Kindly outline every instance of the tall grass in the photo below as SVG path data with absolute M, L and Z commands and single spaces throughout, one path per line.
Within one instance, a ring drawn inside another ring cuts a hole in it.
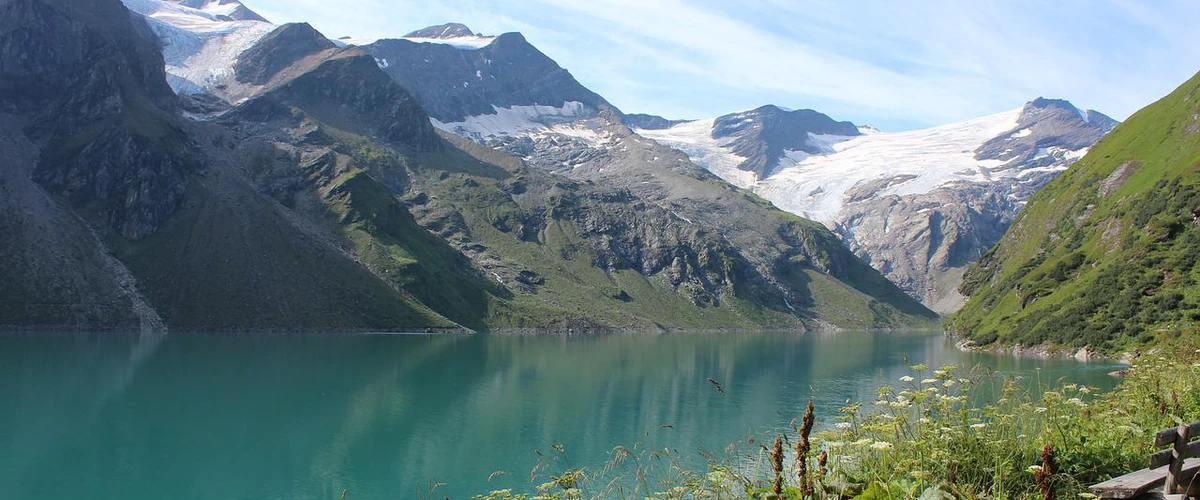
M 1155 431 L 1200 418 L 1200 344 L 1193 342 L 1138 357 L 1116 390 L 1099 396 L 1086 386 L 1002 376 L 991 371 L 917 365 L 893 384 L 879 387 L 873 401 L 847 403 L 828 428 L 807 439 L 808 423 L 768 440 L 774 447 L 709 459 L 707 471 L 686 471 L 669 451 L 615 449 L 606 467 L 595 471 L 576 469 L 553 472 L 550 464 L 534 475 L 549 478 L 529 494 L 504 490 L 476 496 L 474 500 L 657 499 L 774 499 L 829 498 L 942 500 L 947 498 L 1044 499 L 1090 498 L 1087 486 L 1146 466 Z M 784 442 L 797 442 L 795 456 L 784 458 Z

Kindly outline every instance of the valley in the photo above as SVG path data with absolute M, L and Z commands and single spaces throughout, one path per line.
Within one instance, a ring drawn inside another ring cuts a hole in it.
M 1049 5 L 912 4 L 888 9 L 836 4 L 669 2 L 292 2 L 256 0 L 0 0 L 0 401 L 0 496 L 18 498 L 611 500 L 615 499 L 933 500 L 1099 498 L 1090 486 L 1169 458 L 1159 431 L 1200 420 L 1200 74 L 1200 55 L 1187 42 L 1194 13 L 1178 5 Z

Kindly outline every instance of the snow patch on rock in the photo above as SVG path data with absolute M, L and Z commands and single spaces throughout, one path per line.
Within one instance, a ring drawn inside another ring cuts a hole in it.
M 444 123 L 434 118 L 430 119 L 434 126 L 442 130 L 480 142 L 493 138 L 528 136 L 533 137 L 545 135 L 561 135 L 581 140 L 594 147 L 602 146 L 611 139 L 610 134 L 588 126 L 583 121 L 593 116 L 592 111 L 581 102 L 571 101 L 560 107 L 539 105 L 523 106 L 515 106 L 504 108 L 493 106 L 495 113 L 482 115 L 471 116 L 460 122 Z
M 738 169 L 739 165 L 746 161 L 746 158 L 735 154 L 728 148 L 723 146 L 721 141 L 712 137 L 715 119 L 710 119 L 685 122 L 668 128 L 655 130 L 645 129 L 634 130 L 640 135 L 683 152 L 697 164 L 707 169 L 730 183 L 743 188 L 750 188 L 758 181 L 755 173 Z

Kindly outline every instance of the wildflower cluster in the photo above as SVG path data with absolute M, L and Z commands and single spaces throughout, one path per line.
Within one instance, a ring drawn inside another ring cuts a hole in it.
M 1113 392 L 1099 396 L 1092 387 L 1021 379 L 979 370 L 965 371 L 951 365 L 935 369 L 922 365 L 911 366 L 912 373 L 879 388 L 870 403 L 850 403 L 810 441 L 811 416 L 789 436 L 771 437 L 774 447 L 764 447 L 752 456 L 735 456 L 712 462 L 705 473 L 686 472 L 675 461 L 652 482 L 651 462 L 614 449 L 614 462 L 594 477 L 577 470 L 554 476 L 531 496 L 515 495 L 504 489 L 475 500 L 547 500 L 620 498 L 655 499 L 825 499 L 990 498 L 1051 499 L 1089 498 L 1085 486 L 1143 467 L 1157 430 L 1200 419 L 1200 350 L 1193 346 L 1142 355 L 1128 371 L 1122 384 Z M 612 488 L 619 480 L 609 475 L 623 459 L 632 461 L 638 485 L 631 493 Z M 783 442 L 797 443 L 794 454 L 784 453 Z

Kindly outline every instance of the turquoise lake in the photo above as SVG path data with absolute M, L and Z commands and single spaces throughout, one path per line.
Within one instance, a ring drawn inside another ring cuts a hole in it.
M 766 438 L 798 416 L 809 397 L 815 398 L 819 422 L 828 422 L 847 399 L 872 400 L 876 387 L 910 373 L 909 364 L 977 366 L 1049 385 L 1060 379 L 1108 389 L 1115 385 L 1112 365 L 961 352 L 939 334 L 841 332 L 829 334 L 753 333 L 575 336 L 432 335 L 272 336 L 0 334 L 0 497 L 19 499 L 337 499 L 345 490 L 347 499 L 462 498 L 500 488 L 531 489 L 530 471 L 544 462 L 543 475 L 572 467 L 601 471 L 615 446 L 625 446 L 649 460 L 672 460 L 686 467 L 703 468 L 703 453 L 722 453 L 730 446 L 749 451 L 748 438 Z M 669 458 L 652 459 L 648 450 L 670 450 Z

